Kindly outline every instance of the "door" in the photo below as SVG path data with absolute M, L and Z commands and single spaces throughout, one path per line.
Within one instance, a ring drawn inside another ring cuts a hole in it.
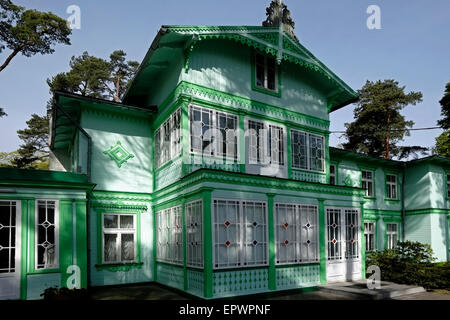
M 16 299 L 20 298 L 20 211 L 21 213 L 19 202 L 13 201 L 8 201 L 0 200 L 0 299 Z
M 360 220 L 360 213 L 359 209 L 349 208 L 332 208 L 330 207 L 326 209 L 327 238 L 326 236 L 327 276 L 327 282 L 349 281 L 361 279 L 361 243 Z

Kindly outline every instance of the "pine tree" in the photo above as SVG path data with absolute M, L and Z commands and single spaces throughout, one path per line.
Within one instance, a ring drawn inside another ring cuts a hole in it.
M 440 135 L 436 139 L 436 144 L 434 150 L 437 154 L 446 157 L 450 157 L 450 82 L 447 82 L 443 98 L 439 102 L 441 105 L 441 116 L 444 117 L 437 122 L 445 131 Z

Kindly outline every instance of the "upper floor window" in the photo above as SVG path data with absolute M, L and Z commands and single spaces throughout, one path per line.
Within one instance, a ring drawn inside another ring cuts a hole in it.
M 157 169 L 181 153 L 181 132 L 180 128 L 181 124 L 181 109 L 177 109 L 155 132 L 155 165 Z
M 190 132 L 191 138 L 190 142 L 191 146 L 191 152 L 200 153 L 204 155 L 208 155 L 228 158 L 237 159 L 238 155 L 238 116 L 223 112 L 196 106 L 190 106 Z
M 103 263 L 114 263 L 135 262 L 137 257 L 136 220 L 136 214 L 116 214 L 104 213 L 103 218 Z
M 267 124 L 261 121 L 251 119 L 248 120 L 249 152 L 249 160 L 250 164 L 271 164 L 283 166 L 284 164 L 284 132 L 283 128 L 272 124 Z
M 362 173 L 362 188 L 366 190 L 366 197 L 373 197 L 373 172 L 371 171 L 367 171 L 363 170 Z
M 387 199 L 396 200 L 397 198 L 397 177 L 396 175 L 388 174 L 387 173 L 386 177 Z
M 335 185 L 337 184 L 336 179 L 336 165 L 332 164 L 330 164 L 330 183 L 331 185 Z
M 292 129 L 291 132 L 292 161 L 292 167 L 298 169 L 303 169 L 317 171 L 324 171 L 324 157 L 325 153 L 324 146 L 324 137 Z
M 256 88 L 267 90 L 273 92 L 278 92 L 278 82 L 277 65 L 275 59 L 271 57 L 262 54 L 256 53 L 255 56 L 255 84 Z
M 37 200 L 36 221 L 36 269 L 47 269 L 58 268 L 58 246 L 59 241 L 58 230 L 58 215 L 56 205 L 57 202 L 52 200 Z
M 450 198 L 450 174 L 447 174 L 447 197 Z

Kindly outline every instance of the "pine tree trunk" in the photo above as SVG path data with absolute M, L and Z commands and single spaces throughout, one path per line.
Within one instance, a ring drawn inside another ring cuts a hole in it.
M 116 102 L 120 102 L 120 76 L 117 76 L 116 85 L 115 84 L 116 88 L 116 93 L 114 97 L 114 101 Z
M 27 43 L 23 43 L 17 47 L 6 59 L 4 63 L 0 66 L 0 72 L 8 66 L 8 65 L 13 58 L 27 45 Z

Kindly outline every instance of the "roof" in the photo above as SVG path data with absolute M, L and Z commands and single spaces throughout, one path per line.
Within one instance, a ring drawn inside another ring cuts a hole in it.
M 10 168 L 0 168 L 0 185 L 17 186 L 30 186 L 39 187 L 43 186 L 50 187 L 60 187 L 90 190 L 94 188 L 95 184 L 89 183 L 86 175 L 77 173 L 56 171 L 24 169 Z
M 154 78 L 168 66 L 171 60 L 176 58 L 176 54 L 181 52 L 186 55 L 186 63 L 189 63 L 189 55 L 195 47 L 196 42 L 214 39 L 230 40 L 266 53 L 275 57 L 281 61 L 293 63 L 316 73 L 327 92 L 330 112 L 357 101 L 359 95 L 328 68 L 298 41 L 285 31 L 277 27 L 247 26 L 162 26 L 152 43 L 123 99 L 127 103 L 137 103 L 148 90 L 149 83 L 148 78 Z

